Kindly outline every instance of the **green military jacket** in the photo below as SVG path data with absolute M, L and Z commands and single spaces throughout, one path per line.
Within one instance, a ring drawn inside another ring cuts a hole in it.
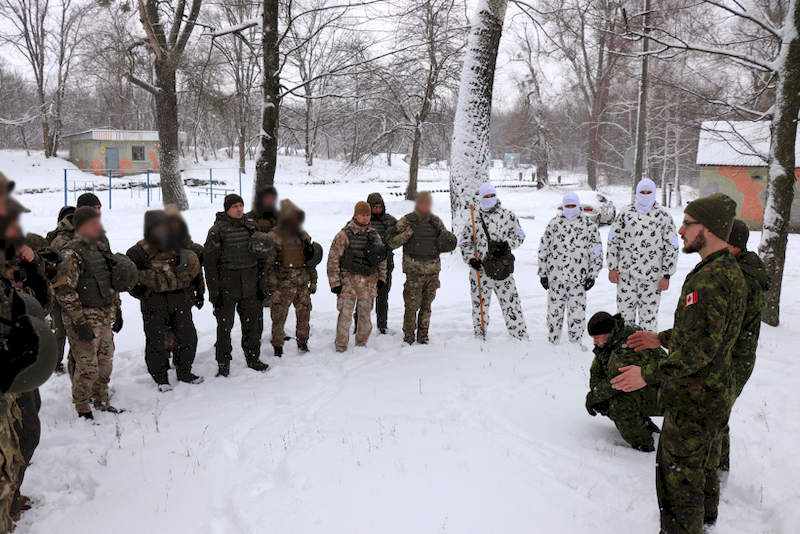
M 724 249 L 711 254 L 700 262 L 686 277 L 674 316 L 674 327 L 659 334 L 660 343 L 669 349 L 667 358 L 647 365 L 642 369 L 642 376 L 648 384 L 661 383 L 661 399 L 666 412 L 683 414 L 699 424 L 721 425 L 727 422 L 733 400 L 731 351 L 739 336 L 745 311 L 746 285 L 742 272 L 736 260 L 728 250 Z
M 629 365 L 636 365 L 642 367 L 666 358 L 666 352 L 662 349 L 649 349 L 637 352 L 627 347 L 626 342 L 629 336 L 642 328 L 634 326 L 626 326 L 621 316 L 618 314 L 614 316 L 615 325 L 607 342 L 603 347 L 595 346 L 593 351 L 595 355 L 590 369 L 590 381 L 589 404 L 597 404 L 608 400 L 617 395 L 626 394 L 613 388 L 610 383 L 611 379 L 620 374 L 619 368 Z
M 763 291 L 767 290 L 769 285 L 768 275 L 764 264 L 755 252 L 744 251 L 736 257 L 747 284 L 747 296 L 745 312 L 739 337 L 732 350 L 732 359 L 734 383 L 737 397 L 740 393 L 752 373 L 755 363 L 756 353 L 760 331 L 762 310 L 764 306 Z

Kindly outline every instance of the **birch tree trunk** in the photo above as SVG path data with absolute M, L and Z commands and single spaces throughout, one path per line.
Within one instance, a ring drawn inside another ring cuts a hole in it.
M 450 192 L 452 223 L 454 228 L 460 227 L 471 204 L 477 200 L 479 186 L 489 178 L 489 137 L 493 84 L 498 51 L 508 0 L 479 0 L 471 25 L 462 71 L 456 111 L 451 155 Z
M 791 0 L 783 27 L 780 53 L 776 61 L 777 75 L 776 99 L 771 127 L 771 137 L 766 205 L 759 253 L 770 275 L 770 287 L 765 294 L 765 305 L 761 319 L 771 326 L 778 326 L 780 318 L 780 298 L 792 204 L 795 197 L 796 174 L 795 149 L 798 113 L 800 109 L 800 35 L 800 1 Z
M 674 161 L 674 171 L 673 186 L 675 198 L 675 207 L 682 208 L 682 196 L 680 186 L 680 133 L 681 129 L 679 125 L 676 125 L 675 130 Z

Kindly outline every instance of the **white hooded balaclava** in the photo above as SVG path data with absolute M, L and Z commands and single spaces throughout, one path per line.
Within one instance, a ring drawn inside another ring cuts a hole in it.
M 497 204 L 498 200 L 494 186 L 491 183 L 487 182 L 480 186 L 479 191 L 479 200 L 480 206 L 482 211 L 488 211 L 492 209 Z M 494 194 L 495 196 L 489 198 L 485 198 L 485 196 L 490 194 Z
M 562 210 L 563 216 L 569 220 L 574 220 L 580 215 L 581 209 L 580 202 L 579 198 L 577 194 L 573 192 L 568 192 L 563 196 L 562 201 Z M 573 208 L 568 208 L 565 206 L 574 204 L 576 206 Z
M 656 199 L 656 186 L 652 179 L 644 178 L 637 184 L 636 192 L 635 207 L 636 211 L 643 214 L 647 214 L 652 208 Z M 650 194 L 643 194 L 642 191 L 650 191 Z

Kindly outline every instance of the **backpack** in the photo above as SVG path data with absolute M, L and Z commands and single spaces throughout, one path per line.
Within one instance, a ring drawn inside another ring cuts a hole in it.
M 488 253 L 483 262 L 483 267 L 484 271 L 488 277 L 494 280 L 500 281 L 505 279 L 514 272 L 514 266 L 515 258 L 510 249 L 507 242 L 503 241 L 496 241 L 492 239 L 482 215 L 480 215 L 480 222 L 488 241 Z

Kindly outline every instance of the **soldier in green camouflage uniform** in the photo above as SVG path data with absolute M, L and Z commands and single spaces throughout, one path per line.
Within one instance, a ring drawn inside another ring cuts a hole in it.
M 70 345 L 70 373 L 72 380 L 72 395 L 76 410 L 81 417 L 92 419 L 91 402 L 100 411 L 118 412 L 109 402 L 108 387 L 111 375 L 114 350 L 113 333 L 121 328 L 122 320 L 119 295 L 112 287 L 111 270 L 108 259 L 111 253 L 100 240 L 102 233 L 98 213 L 90 207 L 82 207 L 77 209 L 74 216 L 75 238 L 65 246 L 62 253 L 66 264 L 66 272 L 62 283 L 56 287 L 56 297 L 60 305 Z
M 441 219 L 432 213 L 432 196 L 428 191 L 418 193 L 414 211 L 402 217 L 398 222 L 388 241 L 389 248 L 394 249 L 403 246 L 403 259 L 402 268 L 406 276 L 403 294 L 405 305 L 403 329 L 405 343 L 413 344 L 415 340 L 422 344 L 427 344 L 432 302 L 440 285 L 439 276 L 441 269 L 440 253 L 452 251 L 455 247 L 457 239 L 455 235 L 448 231 Z
M 183 248 L 169 228 L 169 217 L 163 210 L 151 210 L 144 214 L 144 238 L 127 251 L 127 255 L 136 265 L 139 272 L 138 283 L 131 293 L 140 300 L 146 339 L 145 358 L 149 372 L 161 391 L 171 389 L 168 378 L 169 361 L 166 343 L 166 333 L 171 331 L 177 344 L 175 358 L 178 381 L 199 385 L 204 380 L 192 373 L 192 365 L 196 354 L 197 336 L 191 309 L 195 301 L 193 285 L 195 279 L 201 271 L 200 260 L 192 250 Z
M 280 216 L 276 227 L 271 230 L 268 235 L 273 244 L 267 262 L 269 285 L 271 290 L 270 309 L 272 324 L 271 340 L 275 356 L 282 357 L 285 338 L 284 328 L 290 306 L 295 306 L 296 322 L 296 341 L 299 352 L 308 352 L 308 342 L 310 331 L 311 295 L 316 292 L 318 275 L 315 267 L 309 267 L 306 262 L 311 258 L 312 238 L 302 229 L 306 214 L 288 199 L 282 199 L 280 205 Z
M 629 338 L 628 345 L 637 350 L 664 346 L 668 348 L 668 357 L 643 367 L 635 366 L 623 367 L 620 375 L 611 380 L 615 388 L 624 391 L 634 391 L 647 385 L 659 383 L 665 415 L 656 461 L 656 486 L 661 516 L 661 532 L 667 534 L 678 533 L 701 534 L 704 525 L 716 522 L 719 497 L 719 480 L 717 474 L 723 430 L 728 421 L 734 397 L 732 378 L 731 351 L 739 336 L 746 306 L 746 284 L 741 269 L 726 247 L 736 210 L 736 202 L 722 194 L 714 194 L 689 203 L 685 209 L 684 220 L 679 232 L 683 239 L 685 253 L 698 252 L 702 259 L 686 277 L 675 314 L 673 328 L 660 333 L 638 331 Z
M 609 381 L 618 374 L 620 368 L 629 365 L 643 366 L 666 357 L 666 353 L 661 348 L 642 351 L 637 353 L 625 345 L 628 337 L 639 329 L 634 326 L 626 326 L 624 320 L 620 314 L 612 316 L 605 312 L 598 312 L 588 321 L 587 330 L 594 340 L 594 357 L 590 370 L 590 389 L 586 397 L 586 407 L 589 414 L 593 416 L 599 413 L 608 417 L 613 421 L 623 438 L 635 449 L 646 452 L 655 451 L 652 433 L 660 431 L 649 417 L 664 414 L 657 401 L 658 388 L 654 385 L 649 385 L 638 391 L 625 393 L 613 389 Z
M 763 292 L 769 288 L 769 278 L 764 263 L 755 252 L 747 250 L 747 243 L 749 236 L 749 230 L 746 224 L 740 220 L 735 220 L 728 243 L 728 249 L 735 256 L 747 283 L 747 297 L 745 313 L 739 337 L 732 350 L 733 378 L 735 397 L 738 398 L 754 369 L 761 323 L 761 315 L 764 304 Z M 720 463 L 720 469 L 727 472 L 730 467 L 730 428 L 726 425 L 723 438 Z

